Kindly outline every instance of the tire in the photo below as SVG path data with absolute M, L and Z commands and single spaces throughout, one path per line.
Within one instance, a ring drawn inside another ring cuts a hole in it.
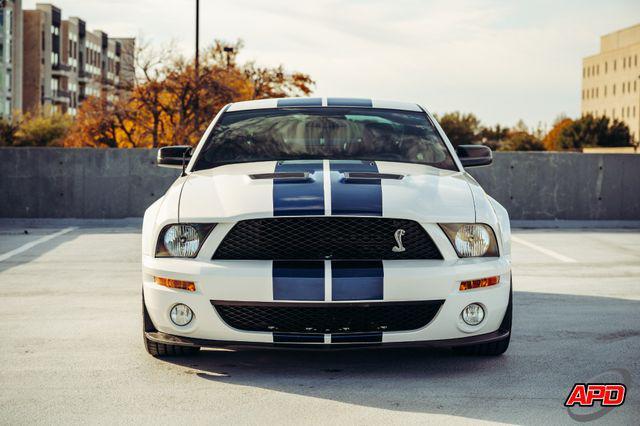
M 512 301 L 513 293 L 511 284 L 510 289 L 510 294 L 507 309 L 503 320 L 500 326 L 499 330 L 509 330 L 509 335 L 505 338 L 497 341 L 454 348 L 455 351 L 466 355 L 481 356 L 498 356 L 503 354 L 508 349 L 510 342 L 512 323 L 513 302 Z
M 153 332 L 157 331 L 151 320 L 146 308 L 144 300 L 144 293 L 142 297 L 143 325 L 143 335 L 144 345 L 147 352 L 154 357 L 158 358 L 176 356 L 191 356 L 195 355 L 199 352 L 200 347 L 183 346 L 166 344 L 155 342 L 146 337 L 146 332 Z

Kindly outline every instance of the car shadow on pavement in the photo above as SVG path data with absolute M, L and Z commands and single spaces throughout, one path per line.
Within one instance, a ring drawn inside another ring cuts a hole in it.
M 590 378 L 612 368 L 623 368 L 629 370 L 635 383 L 640 382 L 640 301 L 598 297 L 525 292 L 515 292 L 514 327 L 511 345 L 507 353 L 499 357 L 462 356 L 451 350 L 421 348 L 324 351 L 266 350 L 205 350 L 198 356 L 186 358 L 165 358 L 167 362 L 185 367 L 185 372 L 206 381 L 254 387 L 350 404 L 404 412 L 444 414 L 473 419 L 514 423 L 569 422 L 563 402 L 573 384 Z M 618 410 L 623 417 L 640 415 L 640 398 L 637 392 L 630 392 L 626 406 Z M 612 414 L 609 420 L 621 420 Z

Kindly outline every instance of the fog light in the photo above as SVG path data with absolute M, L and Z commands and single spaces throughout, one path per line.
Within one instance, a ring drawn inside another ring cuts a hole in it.
M 462 319 L 466 324 L 474 326 L 479 324 L 483 321 L 485 314 L 484 310 L 482 306 L 476 303 L 472 303 L 463 309 L 462 314 Z
M 170 310 L 170 317 L 173 323 L 179 326 L 186 326 L 192 321 L 193 317 L 193 313 L 191 309 L 187 306 L 183 304 L 177 304 Z

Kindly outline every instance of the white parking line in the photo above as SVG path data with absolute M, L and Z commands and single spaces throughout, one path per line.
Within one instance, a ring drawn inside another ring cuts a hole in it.
M 577 263 L 577 260 L 574 259 L 556 252 L 537 245 L 512 235 L 511 238 L 512 241 L 526 246 L 549 256 L 566 263 Z
M 68 227 L 52 234 L 47 235 L 34 241 L 32 241 L 6 253 L 0 255 L 0 262 L 5 261 L 14 256 L 24 252 L 40 244 L 62 235 L 77 229 L 77 227 Z

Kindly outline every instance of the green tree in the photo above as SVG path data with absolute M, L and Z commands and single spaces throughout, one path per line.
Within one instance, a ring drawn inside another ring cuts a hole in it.
M 62 139 L 64 138 L 72 124 L 72 120 L 70 116 L 58 113 L 54 113 L 49 115 L 41 115 L 30 117 L 25 117 L 15 135 L 14 145 L 19 146 L 61 146 Z
M 16 140 L 16 133 L 20 127 L 15 119 L 13 123 L 2 119 L 0 119 L 0 146 L 13 146 Z
M 500 150 L 502 146 L 508 137 L 509 131 L 510 131 L 508 127 L 503 127 L 498 124 L 493 127 L 482 127 L 479 135 L 481 139 L 483 144 L 489 147 L 495 151 Z
M 545 147 L 542 141 L 536 136 L 525 131 L 514 131 L 509 134 L 508 138 L 501 147 L 501 150 L 518 151 L 544 151 Z
M 610 125 L 607 133 L 605 138 L 599 140 L 598 143 L 600 146 L 617 147 L 626 146 L 630 146 L 632 141 L 629 128 L 624 122 L 614 119 Z
M 560 131 L 557 140 L 557 144 L 559 148 L 569 150 L 577 150 L 587 146 L 594 146 L 613 147 L 630 146 L 631 142 L 630 133 L 626 124 L 615 119 L 612 121 L 607 117 L 603 116 L 599 117 L 595 117 L 592 115 L 586 115 L 569 124 Z
M 456 147 L 459 145 L 466 145 L 476 143 L 479 141 L 480 125 L 480 121 L 473 113 L 464 114 L 457 111 L 454 112 L 446 113 L 437 119 L 453 145 Z

